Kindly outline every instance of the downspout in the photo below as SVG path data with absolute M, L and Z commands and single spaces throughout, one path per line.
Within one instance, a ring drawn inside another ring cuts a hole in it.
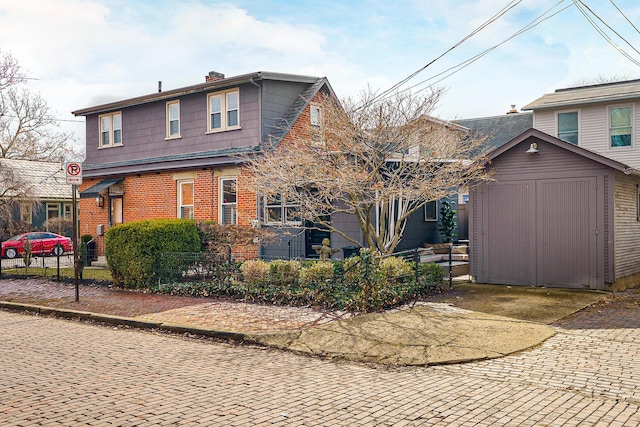
M 260 132 L 259 133 L 260 137 L 259 144 L 262 144 L 263 133 L 262 110 L 262 86 L 258 84 L 254 81 L 253 77 L 249 78 L 249 82 L 258 88 L 258 120 Z M 257 188 L 255 192 L 256 202 L 256 214 L 255 218 L 259 221 L 261 216 L 260 215 L 260 205 L 259 200 L 260 196 L 258 193 Z M 264 252 L 264 248 L 261 242 L 258 246 L 258 258 L 262 259 Z

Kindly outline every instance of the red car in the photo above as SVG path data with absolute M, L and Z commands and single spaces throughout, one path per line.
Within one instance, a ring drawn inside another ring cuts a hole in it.
M 72 239 L 54 233 L 46 232 L 31 232 L 11 237 L 6 241 L 2 242 L 0 256 L 8 258 L 14 258 L 23 254 L 25 241 L 29 240 L 32 250 L 32 255 L 61 255 L 65 252 L 73 251 Z

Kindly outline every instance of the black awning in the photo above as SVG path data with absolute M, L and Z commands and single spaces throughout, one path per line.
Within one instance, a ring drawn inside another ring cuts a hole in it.
M 93 198 L 97 197 L 100 193 L 108 188 L 113 185 L 122 181 L 124 178 L 118 178 L 116 179 L 110 179 L 104 180 L 81 192 L 80 193 L 80 198 Z

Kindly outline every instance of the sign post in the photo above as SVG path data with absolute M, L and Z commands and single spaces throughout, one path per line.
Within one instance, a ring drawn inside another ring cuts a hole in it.
M 75 294 L 75 301 L 79 302 L 79 284 L 78 261 L 79 254 L 78 239 L 77 206 L 77 186 L 82 184 L 82 164 L 71 162 L 66 164 L 66 183 L 72 185 L 72 201 L 73 243 L 74 253 L 73 257 L 74 261 L 74 272 Z

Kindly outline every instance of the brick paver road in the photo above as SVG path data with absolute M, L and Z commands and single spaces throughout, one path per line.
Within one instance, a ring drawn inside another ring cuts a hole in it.
M 640 329 L 631 327 L 611 329 L 560 329 L 558 334 L 537 348 L 514 356 L 468 364 L 422 368 L 375 369 L 367 366 L 314 359 L 278 351 L 213 342 L 0 311 L 0 426 L 62 425 L 67 426 L 119 425 L 126 426 L 168 425 L 243 426 L 640 426 Z

